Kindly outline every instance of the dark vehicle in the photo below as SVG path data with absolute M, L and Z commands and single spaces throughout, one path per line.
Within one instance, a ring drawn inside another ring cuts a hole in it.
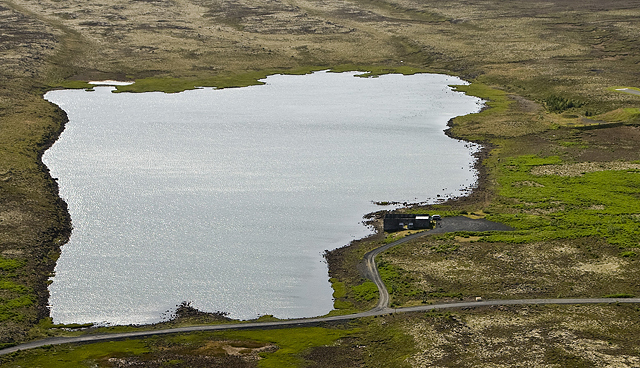
M 436 214 L 436 215 L 431 216 L 432 220 L 436 221 L 440 221 L 441 220 L 441 216 Z

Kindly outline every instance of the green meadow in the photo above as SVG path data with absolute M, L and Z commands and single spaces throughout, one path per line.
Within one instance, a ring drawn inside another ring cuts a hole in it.
M 481 240 L 519 243 L 555 239 L 573 239 L 581 237 L 600 237 L 622 249 L 640 247 L 640 170 L 636 169 L 612 170 L 583 173 L 573 176 L 547 175 L 535 175 L 531 173 L 532 168 L 544 165 L 561 165 L 562 161 L 557 157 L 540 158 L 535 156 L 521 156 L 504 160 L 499 169 L 499 200 L 495 211 L 492 207 L 487 219 L 507 224 L 518 230 L 511 233 L 484 236 Z

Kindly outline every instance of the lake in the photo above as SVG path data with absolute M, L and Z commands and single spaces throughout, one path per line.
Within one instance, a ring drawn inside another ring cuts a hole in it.
M 59 140 L 42 157 L 59 184 L 61 197 L 68 203 L 74 229 L 70 240 L 62 249 L 49 290 L 51 315 L 56 323 L 148 324 L 163 320 L 176 305 L 186 300 L 202 311 L 225 311 L 233 318 L 250 319 L 267 313 L 283 319 L 324 315 L 332 309 L 332 291 L 322 253 L 372 233 L 362 222 L 365 214 L 386 208 L 372 202 L 433 202 L 446 196 L 460 196 L 477 182 L 473 154 L 479 147 L 447 137 L 443 132 L 450 118 L 479 111 L 483 101 L 454 91 L 448 85 L 467 83 L 455 77 L 434 74 L 386 75 L 375 78 L 356 77 L 356 73 L 318 72 L 300 76 L 273 75 L 263 80 L 266 85 L 217 90 L 206 88 L 176 93 L 112 93 L 113 87 L 95 87 L 95 91 L 63 90 L 48 92 L 44 97 L 64 109 L 70 119 Z

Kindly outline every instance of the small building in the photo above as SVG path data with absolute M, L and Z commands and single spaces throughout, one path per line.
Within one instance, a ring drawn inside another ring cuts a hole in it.
M 431 216 L 424 214 L 417 215 L 415 214 L 385 214 L 383 221 L 383 230 L 386 232 L 390 232 L 414 229 L 429 229 L 433 228 Z

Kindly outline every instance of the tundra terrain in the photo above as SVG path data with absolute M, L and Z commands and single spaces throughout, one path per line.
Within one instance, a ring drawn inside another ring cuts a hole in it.
M 464 232 L 426 236 L 387 251 L 377 261 L 395 307 L 454 300 L 560 297 L 639 296 L 640 239 L 640 96 L 634 91 L 640 91 L 640 0 L 551 0 L 547 1 L 449 0 L 133 0 L 1 0 L 0 11 L 0 347 L 56 335 L 91 333 L 97 329 L 75 331 L 73 326 L 54 326 L 48 317 L 48 280 L 72 228 L 64 202 L 58 198 L 57 185 L 39 159 L 64 128 L 66 114 L 42 98 L 43 93 L 54 88 L 88 88 L 87 81 L 104 79 L 133 80 L 137 83 L 119 89 L 134 92 L 155 91 L 176 92 L 198 86 L 235 87 L 258 83 L 257 79 L 273 73 L 303 73 L 322 69 L 367 71 L 372 74 L 434 72 L 460 76 L 473 84 L 457 89 L 490 101 L 484 112 L 452 119 L 448 135 L 481 143 L 486 147 L 478 158 L 479 185 L 468 197 L 402 211 L 481 217 L 511 226 L 516 231 L 495 233 Z M 124 366 L 403 367 L 528 366 L 553 367 L 640 367 L 640 307 L 614 304 L 583 306 L 485 307 L 453 311 L 394 315 L 305 328 L 191 334 L 105 343 L 37 349 L 0 358 L 3 366 Z M 367 251 L 405 234 L 380 233 L 327 254 L 335 295 L 335 314 L 363 310 L 376 304 L 377 292 L 362 276 L 357 265 Z M 171 324 L 220 323 L 225 319 L 182 310 Z M 156 328 L 123 326 L 106 330 Z M 380 224 L 380 214 L 373 214 L 372 224 Z

